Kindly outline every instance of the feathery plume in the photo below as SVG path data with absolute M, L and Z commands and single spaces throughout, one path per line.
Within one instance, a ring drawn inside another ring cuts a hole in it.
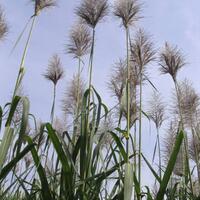
M 120 106 L 118 109 L 118 113 L 120 111 L 125 118 L 127 117 L 127 112 L 126 93 L 127 68 L 126 61 L 124 60 L 119 60 L 114 66 L 114 71 L 111 76 L 108 84 L 108 88 L 110 91 L 113 97 L 116 97 L 118 102 Z M 130 121 L 131 127 L 133 124 L 138 117 L 137 114 L 137 94 L 136 88 L 138 84 L 139 86 L 139 70 L 137 66 L 134 62 L 130 62 L 130 96 Z
M 155 52 L 153 43 L 151 40 L 150 36 L 148 34 L 147 35 L 143 29 L 139 29 L 136 33 L 136 35 L 134 39 L 131 44 L 131 57 L 133 61 L 134 62 L 139 66 L 141 71 L 143 70 L 145 65 L 146 65 L 155 59 L 155 56 L 156 52 Z
M 164 115 L 165 113 L 165 106 L 162 100 L 160 95 L 158 94 L 160 93 L 154 92 L 150 100 L 149 101 L 149 109 L 147 113 L 150 118 L 155 124 L 157 129 L 159 129 L 162 125 L 162 124 L 165 119 Z
M 111 75 L 110 80 L 108 84 L 108 87 L 110 91 L 112 94 L 112 96 L 117 97 L 117 98 L 119 101 L 122 97 L 124 88 L 126 87 L 127 68 L 125 60 L 120 59 L 113 67 L 113 72 Z M 139 85 L 139 70 L 137 66 L 134 62 L 130 62 L 130 84 L 132 88 L 136 88 L 137 85 Z
M 179 83 L 178 84 L 178 98 L 177 95 L 174 95 L 174 103 L 173 110 L 174 114 L 179 114 L 179 107 L 178 107 L 179 105 L 182 113 L 183 121 L 183 122 L 186 126 L 190 128 L 195 126 L 197 122 L 197 120 L 198 108 L 200 103 L 200 99 L 194 88 L 192 86 L 191 82 L 186 79 L 185 80 Z M 178 101 L 179 98 L 179 103 Z
M 50 9 L 48 8 L 55 7 L 57 5 L 56 0 L 32 0 L 33 4 L 34 2 L 35 10 L 35 16 L 38 16 L 41 11 L 45 9 Z
M 99 22 L 107 15 L 108 11 L 108 1 L 106 0 L 84 0 L 80 6 L 76 9 L 76 13 L 83 21 L 86 24 L 90 27 L 94 29 Z
M 195 128 L 195 131 L 199 131 L 197 133 L 199 136 L 196 135 L 195 136 L 191 138 L 189 147 L 189 151 L 190 157 L 194 162 L 198 162 L 200 158 L 200 141 L 199 137 L 200 136 L 199 133 L 200 135 L 200 130 L 197 130 L 197 128 Z
M 47 80 L 52 81 L 54 85 L 56 85 L 58 81 L 64 77 L 64 72 L 61 61 L 57 54 L 56 54 L 54 55 L 53 55 L 49 62 L 48 69 L 47 67 L 46 73 L 43 74 L 43 75 Z
M 141 4 L 138 3 L 138 0 L 116 0 L 114 6 L 114 15 L 122 20 L 122 25 L 126 28 L 127 28 L 132 25 L 137 21 L 139 20 L 140 16 L 139 16 L 141 9 Z
M 78 99 L 82 99 L 85 89 L 86 85 L 83 79 L 77 75 L 75 75 L 70 83 L 70 84 L 67 89 L 65 93 L 65 96 L 62 101 L 62 109 L 65 114 L 69 114 L 73 116 L 76 113 L 77 109 L 77 103 Z M 79 86 L 79 96 L 78 98 L 77 94 L 77 90 Z M 81 106 L 81 101 L 79 101 L 79 106 Z M 79 85 L 78 84 L 78 78 L 79 80 Z
M 79 23 L 80 24 L 76 24 L 72 29 L 70 35 L 70 41 L 68 45 L 66 47 L 66 53 L 72 54 L 74 57 L 75 58 L 80 58 L 85 55 L 88 54 L 91 47 L 91 40 L 92 40 L 90 32 L 88 28 L 83 24 Z
M 200 154 L 200 128 L 198 123 L 193 129 L 192 132 L 192 137 L 190 138 L 189 149 L 189 155 L 192 161 L 196 164 L 196 168 L 198 177 L 198 186 L 200 183 L 200 168 L 199 164 Z
M 166 41 L 165 46 L 165 47 L 160 54 L 159 63 L 160 67 L 161 66 L 160 70 L 162 74 L 170 74 L 174 81 L 176 81 L 177 74 L 180 69 L 184 66 L 186 65 L 185 59 L 181 51 L 177 46 L 173 46 L 169 44 Z
M 0 40 L 3 40 L 7 34 L 8 30 L 8 26 L 5 20 L 5 18 L 4 13 L 2 8 L 0 6 Z

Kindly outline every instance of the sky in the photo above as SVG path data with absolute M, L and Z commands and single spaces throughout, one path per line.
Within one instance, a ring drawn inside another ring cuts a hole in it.
M 65 55 L 65 46 L 68 42 L 69 30 L 77 19 L 74 13 L 75 8 L 79 5 L 80 0 L 58 0 L 58 7 L 42 13 L 37 20 L 27 57 L 25 65 L 26 71 L 24 82 L 24 87 L 25 93 L 29 96 L 31 103 L 31 112 L 39 119 L 45 121 L 49 120 L 52 97 L 52 84 L 45 80 L 42 75 L 45 71 L 50 57 L 56 53 L 61 57 L 65 73 L 65 78 L 58 86 L 58 94 L 56 110 L 59 116 L 61 113 L 61 100 L 68 85 L 73 75 L 77 70 L 77 62 L 69 55 Z M 143 0 L 143 17 L 132 30 L 133 36 L 135 30 L 140 27 L 144 28 L 152 36 L 156 49 L 160 49 L 166 41 L 178 46 L 184 52 L 188 64 L 179 74 L 178 79 L 182 80 L 186 77 L 193 82 L 194 87 L 200 92 L 199 82 L 200 66 L 200 59 L 199 55 L 200 51 L 200 17 L 199 13 L 200 1 L 196 0 Z M 14 1 L 8 0 L 1 0 L 0 3 L 5 11 L 5 15 L 9 26 L 9 33 L 5 41 L 0 44 L 0 105 L 4 105 L 10 100 L 14 86 L 27 34 L 25 34 L 13 54 L 10 55 L 11 50 L 17 38 L 31 15 L 33 15 L 33 7 L 29 0 Z M 111 98 L 107 86 L 108 82 L 114 63 L 125 56 L 125 35 L 123 30 L 120 26 L 120 21 L 113 16 L 111 6 L 109 15 L 102 23 L 98 25 L 96 33 L 96 41 L 94 63 L 94 73 L 93 84 L 102 97 L 104 102 L 110 107 L 114 105 L 115 100 Z M 172 81 L 170 77 L 166 75 L 160 75 L 157 64 L 154 63 L 149 66 L 148 72 L 151 80 L 161 93 L 168 103 L 171 97 L 171 91 L 173 87 Z M 145 147 L 154 142 L 154 138 L 153 133 L 149 134 L 149 125 L 147 122 L 144 131 L 143 149 L 148 155 L 149 149 Z M 153 87 L 146 85 L 144 92 L 144 100 L 148 99 Z M 87 60 L 85 60 L 85 65 L 84 74 L 87 75 Z M 149 176 L 145 171 L 146 181 L 147 183 Z M 110 0 L 110 4 L 113 5 L 113 0 Z

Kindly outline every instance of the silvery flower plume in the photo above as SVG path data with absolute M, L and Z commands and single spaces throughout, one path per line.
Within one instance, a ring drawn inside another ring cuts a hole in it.
M 0 40 L 3 40 L 7 34 L 8 32 L 8 26 L 6 22 L 3 9 L 0 7 Z
M 148 103 L 149 105 L 149 107 L 147 113 L 150 120 L 152 120 L 156 127 L 157 137 L 156 135 L 156 140 L 154 148 L 153 158 L 152 161 L 154 162 L 155 157 L 156 153 L 156 148 L 158 153 L 158 158 L 159 166 L 158 164 L 159 170 L 159 175 L 162 179 L 162 167 L 161 150 L 160 133 L 160 129 L 165 119 L 165 106 L 162 99 L 161 98 L 160 94 L 158 92 L 154 92 L 151 97 L 151 98 Z
M 66 90 L 64 97 L 62 101 L 62 109 L 64 113 L 65 114 L 74 116 L 77 110 L 77 101 L 80 105 L 78 106 L 81 106 L 81 100 L 83 96 L 86 86 L 85 82 L 82 78 L 77 75 L 74 75 L 71 81 Z M 77 90 L 79 90 L 79 93 L 77 93 Z M 76 95 L 80 94 L 79 95 L 79 96 Z M 79 81 L 79 85 L 78 83 Z
M 189 151 L 190 157 L 195 163 L 199 162 L 200 156 L 200 139 L 199 141 L 200 131 L 198 127 L 198 131 L 196 126 L 195 131 L 198 135 L 195 135 L 195 136 L 191 138 L 189 147 Z
M 58 55 L 56 54 L 54 55 L 53 55 L 49 61 L 48 67 L 46 71 L 43 75 L 47 80 L 53 83 L 53 100 L 51 112 L 51 123 L 53 123 L 54 119 L 54 115 L 56 99 L 56 88 L 58 81 L 62 79 L 64 76 L 64 69 L 63 69 L 61 61 Z
M 46 71 L 43 75 L 46 79 L 52 82 L 53 82 L 54 85 L 56 85 L 58 81 L 64 77 L 64 69 L 63 69 L 61 61 L 58 55 L 56 54 L 54 55 L 53 55 L 49 61 L 48 67 Z
M 187 65 L 186 64 L 184 56 L 181 51 L 177 46 L 173 46 L 166 42 L 165 45 L 164 49 L 161 51 L 159 60 L 160 70 L 162 74 L 170 74 L 174 81 L 176 81 L 177 74 L 183 66 Z
M 185 80 L 178 83 L 178 97 L 174 93 L 174 101 L 173 110 L 174 114 L 179 114 L 179 105 L 181 110 L 184 123 L 188 128 L 191 128 L 195 126 L 198 122 L 197 115 L 198 117 L 198 111 L 200 103 L 200 98 L 199 96 L 193 87 L 191 82 L 186 79 Z M 178 101 L 179 99 L 179 103 Z
M 144 71 L 144 67 L 152 61 L 155 60 L 155 56 L 156 52 L 154 48 L 154 46 L 150 36 L 142 29 L 139 29 L 136 33 L 135 38 L 132 40 L 131 45 L 131 57 L 134 62 L 138 65 L 141 71 Z
M 119 61 L 115 63 L 113 67 L 111 77 L 110 75 L 110 80 L 108 84 L 108 87 L 112 95 L 113 96 L 120 100 L 123 94 L 123 90 L 126 86 L 126 81 L 127 71 L 126 60 L 120 59 Z M 140 73 L 137 65 L 135 65 L 135 63 L 130 61 L 130 80 L 131 78 L 130 84 L 132 88 L 136 88 L 137 85 L 139 85 L 139 73 Z
M 84 24 L 80 23 L 77 23 L 72 29 L 70 33 L 70 40 L 68 45 L 66 45 L 66 53 L 72 54 L 74 58 L 80 58 L 85 55 L 89 53 L 91 46 L 91 40 L 92 40 L 91 36 L 90 31 Z
M 191 139 L 190 137 L 189 150 L 189 155 L 191 160 L 196 164 L 196 169 L 198 178 L 198 182 L 200 185 L 200 167 L 199 163 L 200 157 L 200 128 L 198 124 L 196 127 L 194 127 L 193 131 Z
M 80 18 L 86 24 L 90 27 L 94 29 L 98 23 L 102 21 L 103 18 L 107 15 L 108 11 L 108 1 L 106 0 L 83 0 L 83 1 L 79 7 L 77 7 L 76 12 L 76 13 Z
M 129 28 L 127 27 L 134 25 L 134 23 L 138 21 L 140 17 L 141 5 L 138 1 L 139 0 L 116 0 L 114 6 L 114 12 L 113 10 L 114 15 L 122 20 L 122 24 L 125 28 Z
M 122 112 L 123 117 L 127 118 L 127 112 L 126 93 L 126 85 L 127 69 L 126 60 L 121 60 L 121 59 L 114 65 L 110 79 L 108 83 L 108 89 L 109 89 L 112 96 L 116 98 L 118 103 L 119 103 L 119 106 L 117 110 L 118 113 Z M 139 84 L 139 72 L 140 74 L 138 67 L 133 63 L 135 62 L 129 62 L 131 63 L 130 68 L 130 95 L 131 93 L 130 100 L 130 121 L 131 127 L 133 124 L 138 117 L 137 108 L 137 88 L 136 88 Z
M 51 8 L 56 6 L 57 5 L 56 0 L 30 0 L 34 3 L 35 11 L 34 15 L 37 16 L 39 15 L 42 10 Z
M 162 125 L 165 119 L 165 106 L 163 102 L 159 93 L 158 92 L 154 92 L 151 97 L 151 98 L 148 103 L 149 105 L 148 111 L 147 112 L 149 117 L 154 123 L 157 129 L 159 129 Z

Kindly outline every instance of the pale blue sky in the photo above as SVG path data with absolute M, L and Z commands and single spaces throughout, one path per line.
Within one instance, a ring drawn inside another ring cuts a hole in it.
M 57 104 L 57 110 L 60 111 L 60 101 L 63 96 L 63 89 L 65 89 L 73 74 L 77 69 L 76 62 L 68 55 L 64 55 L 64 45 L 68 40 L 69 29 L 77 19 L 73 12 L 76 7 L 79 3 L 79 0 L 59 0 L 59 7 L 48 11 L 41 14 L 37 21 L 34 31 L 33 36 L 25 65 L 27 70 L 24 83 L 25 90 L 30 97 L 31 105 L 31 112 L 38 118 L 45 120 L 49 120 L 49 116 L 52 98 L 51 87 L 52 85 L 44 79 L 41 75 L 45 70 L 49 59 L 54 53 L 58 53 L 61 57 L 66 73 L 66 77 L 59 85 L 59 94 Z M 199 12 L 200 2 L 197 0 L 144 0 L 143 18 L 138 26 L 143 27 L 152 35 L 157 49 L 161 48 L 166 40 L 179 46 L 185 54 L 189 63 L 187 67 L 180 72 L 179 80 L 188 77 L 194 84 L 195 88 L 199 91 L 200 57 L 199 58 L 200 48 L 200 17 Z M 13 54 L 9 56 L 12 47 L 17 37 L 22 30 L 29 17 L 33 14 L 33 8 L 31 4 L 28 0 L 17 0 L 13 1 L 9 0 L 1 0 L 1 4 L 5 11 L 10 28 L 9 34 L 6 40 L 0 44 L 0 98 L 0 104 L 3 105 L 8 101 L 12 93 L 14 83 L 18 70 L 24 44 L 25 40 L 22 40 Z M 97 31 L 94 68 L 94 84 L 98 91 L 103 96 L 103 100 L 110 106 L 114 104 L 112 99 L 111 101 L 106 85 L 113 64 L 117 59 L 125 55 L 125 50 L 124 46 L 125 40 L 122 28 L 119 27 L 120 21 L 111 15 L 107 17 L 104 23 L 99 24 Z M 149 73 L 152 81 L 161 92 L 165 96 L 169 99 L 170 91 L 173 86 L 170 77 L 166 76 L 160 76 L 157 65 L 153 64 L 149 69 Z M 144 147 L 153 141 L 147 132 L 144 142 Z M 148 98 L 151 88 L 147 86 L 145 89 L 145 98 Z M 86 61 L 85 73 L 87 71 L 87 59 Z M 113 0 L 109 1 L 112 5 Z

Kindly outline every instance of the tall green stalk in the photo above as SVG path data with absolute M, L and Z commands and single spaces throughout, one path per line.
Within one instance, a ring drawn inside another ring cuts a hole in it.
M 56 86 L 57 85 L 53 84 L 53 101 L 51 111 L 51 124 L 53 124 L 54 120 L 55 107 L 56 97 Z
M 51 124 L 55 123 L 54 122 L 55 105 L 56 99 L 56 84 L 53 84 L 53 101 L 52 105 L 50 119 L 51 117 Z M 49 141 L 49 137 L 46 142 L 47 148 L 45 163 L 45 166 L 47 166 L 48 157 L 51 144 L 52 143 L 48 143 Z M 53 151 L 52 158 L 52 162 L 54 159 L 54 153 Z
M 139 188 L 141 188 L 141 154 L 142 138 L 142 83 L 143 75 L 142 68 L 140 65 L 140 84 L 139 86 L 140 90 L 139 88 L 140 94 L 140 98 L 139 102 L 140 100 L 139 113 L 139 146 L 138 161 L 138 176 Z
M 162 179 L 162 164 L 161 153 L 160 140 L 159 128 L 155 128 L 157 129 L 157 134 L 158 148 L 159 162 L 159 171 L 160 179 Z
M 93 28 L 92 35 L 92 43 L 90 55 L 89 66 L 89 90 L 88 103 L 88 107 L 87 122 L 87 128 L 89 131 L 89 121 L 90 109 L 91 95 L 92 83 L 93 67 L 94 50 L 95 36 L 95 28 Z
M 36 19 L 37 16 L 33 16 L 31 25 L 28 36 L 25 46 L 22 57 L 19 70 L 15 86 L 12 99 L 13 100 L 16 95 L 18 88 L 19 88 L 23 78 L 25 72 L 24 69 L 25 71 L 24 67 L 26 56 L 27 56 L 28 48 L 31 38 L 32 34 Z
M 94 51 L 95 36 L 95 30 L 93 27 L 92 36 L 92 44 L 90 56 L 89 71 L 89 88 L 91 91 L 92 83 L 92 79 L 93 69 L 93 65 Z
M 84 151 L 86 152 L 82 152 L 86 157 L 85 164 L 84 168 L 87 168 L 87 171 L 85 171 L 82 169 L 81 170 L 82 165 L 80 163 L 80 171 L 83 171 L 83 172 L 84 173 L 80 173 L 81 179 L 83 181 L 89 176 L 91 175 L 87 173 L 91 167 L 90 164 L 91 163 L 91 159 L 88 155 L 90 154 L 91 148 L 90 150 L 91 145 L 91 141 L 93 138 L 91 134 L 89 125 L 90 115 L 91 92 L 92 88 L 92 82 L 93 62 L 94 52 L 95 34 L 95 28 L 93 28 L 92 39 L 92 45 L 90 54 L 89 65 L 89 91 L 87 103 L 87 107 L 85 107 L 86 111 L 86 132 L 84 136 L 85 143 L 84 144 Z M 84 193 L 86 185 L 87 184 L 83 184 L 81 188 L 81 189 Z M 80 200 L 85 200 L 85 197 L 83 196 L 81 196 Z M 81 153 L 80 156 L 82 156 Z M 86 154 L 87 151 L 87 156 Z
M 79 120 L 79 114 L 80 106 L 79 108 L 80 101 L 80 97 L 79 99 L 80 95 L 80 86 L 81 70 L 81 59 L 79 56 L 78 61 L 78 76 L 77 91 L 77 97 L 76 108 L 75 117 L 74 124 L 74 128 L 72 142 L 74 145 L 76 136 Z
M 129 144 L 130 128 L 130 72 L 129 55 L 129 29 L 127 26 L 126 31 L 126 44 L 127 56 L 127 60 L 126 58 L 127 62 L 127 98 L 126 96 L 127 100 L 127 132 L 126 145 L 127 161 L 128 163 L 129 161 Z
M 76 110 L 77 109 L 76 113 L 76 117 L 78 120 L 79 111 L 80 97 L 80 85 L 81 71 L 81 59 L 79 56 L 78 61 L 78 76 L 77 91 L 77 106 Z

